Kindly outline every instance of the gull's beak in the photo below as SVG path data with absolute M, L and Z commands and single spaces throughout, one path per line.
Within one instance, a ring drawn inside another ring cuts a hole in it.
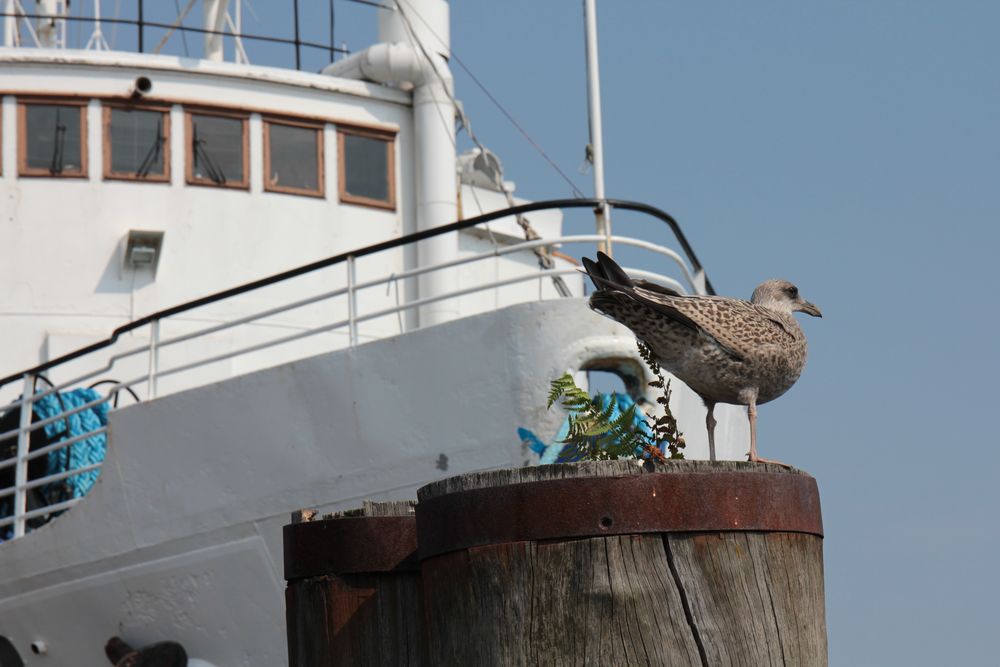
M 821 318 L 822 314 L 819 308 L 815 305 L 810 302 L 803 300 L 798 306 L 797 310 L 798 310 L 812 316 Z

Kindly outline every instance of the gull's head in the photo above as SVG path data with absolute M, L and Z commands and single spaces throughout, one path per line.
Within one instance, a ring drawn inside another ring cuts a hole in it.
M 787 280 L 769 280 L 762 283 L 755 289 L 751 299 L 752 303 L 760 305 L 776 311 L 785 313 L 802 312 L 815 317 L 823 317 L 818 307 L 802 298 L 796 286 Z

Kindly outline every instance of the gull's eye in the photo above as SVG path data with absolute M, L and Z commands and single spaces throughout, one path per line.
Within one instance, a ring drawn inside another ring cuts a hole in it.
M 798 297 L 798 288 L 793 285 L 785 289 L 786 293 L 793 299 Z

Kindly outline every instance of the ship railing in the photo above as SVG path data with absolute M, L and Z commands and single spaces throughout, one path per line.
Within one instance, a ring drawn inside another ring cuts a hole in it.
M 144 385 L 146 398 L 156 398 L 160 380 L 257 352 L 283 346 L 323 333 L 346 332 L 347 346 L 360 344 L 359 327 L 363 323 L 397 315 L 402 333 L 402 313 L 472 294 L 537 281 L 539 298 L 543 298 L 543 285 L 552 279 L 578 273 L 576 266 L 547 268 L 457 288 L 444 293 L 409 299 L 363 313 L 359 307 L 359 291 L 397 287 L 404 281 L 490 259 L 547 248 L 587 245 L 589 251 L 610 241 L 612 247 L 633 247 L 653 253 L 678 269 L 680 279 L 629 267 L 629 273 L 688 293 L 715 294 L 710 281 L 675 219 L 663 211 L 637 202 L 606 200 L 610 208 L 644 213 L 667 224 L 682 252 L 646 240 L 621 235 L 577 234 L 512 243 L 437 264 L 400 271 L 361 281 L 356 280 L 356 265 L 360 258 L 411 246 L 429 238 L 479 226 L 502 218 L 545 210 L 600 207 L 602 200 L 571 199 L 536 202 L 493 212 L 361 248 L 165 309 L 117 328 L 108 338 L 0 380 L 0 389 L 20 383 L 20 397 L 4 407 L 0 417 L 17 416 L 18 426 L 0 433 L 0 538 L 23 536 L 32 521 L 41 522 L 77 504 L 79 496 L 49 503 L 36 492 L 72 477 L 100 469 L 100 462 L 47 474 L 30 475 L 33 462 L 97 437 L 107 437 L 107 426 L 73 434 L 68 427 L 70 417 L 108 404 L 121 391 L 128 391 L 138 400 L 136 390 Z M 163 323 L 183 318 L 198 308 L 231 301 L 243 295 L 340 265 L 346 267 L 345 285 L 171 336 L 161 337 Z M 345 297 L 344 316 L 315 326 L 294 326 L 292 332 L 165 367 L 160 366 L 163 350 L 266 320 L 274 316 Z M 103 394 L 46 418 L 35 418 L 32 407 L 47 397 L 87 384 L 106 385 Z M 62 420 L 67 438 L 39 445 L 31 435 Z M 143 366 L 143 372 L 127 376 L 123 381 L 94 380 L 129 367 Z M 109 354 L 85 372 L 65 372 L 84 359 L 93 359 L 102 352 Z M 57 372 L 71 376 L 54 384 L 48 377 Z M 147 333 L 142 343 L 126 345 L 143 331 Z M 4 457 L 5 445 L 17 442 L 12 454 Z M 13 481 L 3 482 L 10 469 L 14 469 Z M 40 378 L 49 385 L 44 390 L 36 387 Z M 307 354 L 322 352 L 314 347 Z
M 217 30 L 183 24 L 186 11 L 170 24 L 146 18 L 146 1 L 136 0 L 134 18 L 90 16 L 79 16 L 69 13 L 58 15 L 26 11 L 22 6 L 16 4 L 13 11 L 0 11 L 0 18 L 11 22 L 20 42 L 20 31 L 23 30 L 32 46 L 41 47 L 41 40 L 31 22 L 42 20 L 54 20 L 83 25 L 90 25 L 94 31 L 93 35 L 103 38 L 100 29 L 101 25 L 121 26 L 135 28 L 135 51 L 139 53 L 148 52 L 150 46 L 147 36 L 151 33 L 164 33 L 151 53 L 159 53 L 174 33 L 204 36 L 211 35 L 234 39 L 235 52 L 247 63 L 248 59 L 243 41 L 256 42 L 286 46 L 290 48 L 294 57 L 295 69 L 302 70 L 305 53 L 321 52 L 326 62 L 332 62 L 337 56 L 350 54 L 350 49 L 335 46 L 331 40 L 328 44 L 302 39 L 298 0 L 293 0 L 293 38 L 247 33 L 227 14 L 225 24 L 229 29 Z M 375 7 L 382 7 L 379 2 L 365 0 L 352 0 Z M 86 47 L 80 48 L 90 48 L 96 42 L 92 35 Z M 96 47 L 109 48 L 103 42 Z

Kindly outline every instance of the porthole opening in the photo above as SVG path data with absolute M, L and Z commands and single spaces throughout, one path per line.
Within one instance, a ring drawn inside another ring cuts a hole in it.
M 24 662 L 10 640 L 0 635 L 0 667 L 24 667 Z
M 645 374 L 639 360 L 630 358 L 608 358 L 592 360 L 583 365 L 581 370 L 585 371 L 588 384 L 588 391 L 591 395 L 616 393 L 629 396 L 636 402 L 645 395 Z

